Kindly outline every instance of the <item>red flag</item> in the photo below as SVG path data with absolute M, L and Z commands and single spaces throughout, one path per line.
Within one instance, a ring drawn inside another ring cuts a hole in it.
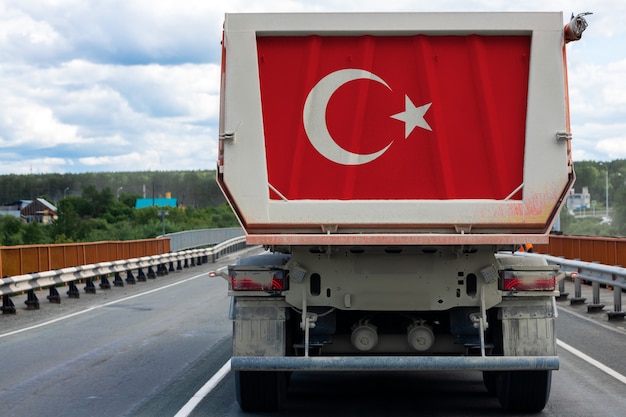
M 270 198 L 275 199 L 300 200 L 488 199 L 521 199 L 530 49 L 530 36 L 438 36 L 416 35 L 412 36 L 298 37 L 259 37 L 257 41 L 261 98 Z

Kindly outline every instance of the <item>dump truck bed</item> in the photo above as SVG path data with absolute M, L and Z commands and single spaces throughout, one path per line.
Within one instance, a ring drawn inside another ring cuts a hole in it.
M 543 243 L 573 181 L 562 13 L 379 13 L 325 14 L 227 14 L 224 27 L 218 181 L 245 229 L 250 243 L 279 244 L 484 244 Z

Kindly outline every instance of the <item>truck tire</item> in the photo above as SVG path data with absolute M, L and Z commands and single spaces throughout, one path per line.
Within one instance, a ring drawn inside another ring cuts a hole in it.
M 235 371 L 236 397 L 240 407 L 243 411 L 250 412 L 275 411 L 279 410 L 286 395 L 287 377 L 286 372 L 252 371 Z
M 497 396 L 497 372 L 495 371 L 484 371 L 482 372 L 483 378 L 483 382 L 488 392 L 491 396 Z
M 543 371 L 505 371 L 497 373 L 496 386 L 499 402 L 504 409 L 512 411 L 529 412 L 540 412 L 545 406 L 549 398 L 551 383 L 551 370 Z

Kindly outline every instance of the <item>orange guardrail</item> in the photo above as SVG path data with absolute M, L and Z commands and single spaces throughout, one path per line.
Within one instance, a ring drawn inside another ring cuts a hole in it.
M 579 236 L 551 235 L 549 244 L 545 245 L 533 245 L 534 252 L 544 254 L 560 257 L 573 260 L 579 260 L 587 262 L 596 262 L 610 266 L 626 266 L 626 238 L 593 237 Z
M 61 269 L 69 267 L 128 259 L 164 254 L 170 252 L 170 238 L 150 239 L 126 241 L 109 241 L 82 243 L 39 245 L 7 246 L 0 247 L 0 277 L 14 276 L 36 272 Z

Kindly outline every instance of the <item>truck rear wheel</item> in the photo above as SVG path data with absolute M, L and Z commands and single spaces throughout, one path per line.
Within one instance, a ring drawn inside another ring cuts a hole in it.
M 287 381 L 287 374 L 283 372 L 253 371 L 235 371 L 236 394 L 237 402 L 242 410 L 248 412 L 273 411 L 279 410 L 286 395 Z
M 543 410 L 549 398 L 551 383 L 551 371 L 508 371 L 498 372 L 496 380 L 496 387 L 499 401 L 502 407 L 510 411 L 537 412 Z
M 489 394 L 493 396 L 497 396 L 497 372 L 495 371 L 483 371 L 483 382 Z

